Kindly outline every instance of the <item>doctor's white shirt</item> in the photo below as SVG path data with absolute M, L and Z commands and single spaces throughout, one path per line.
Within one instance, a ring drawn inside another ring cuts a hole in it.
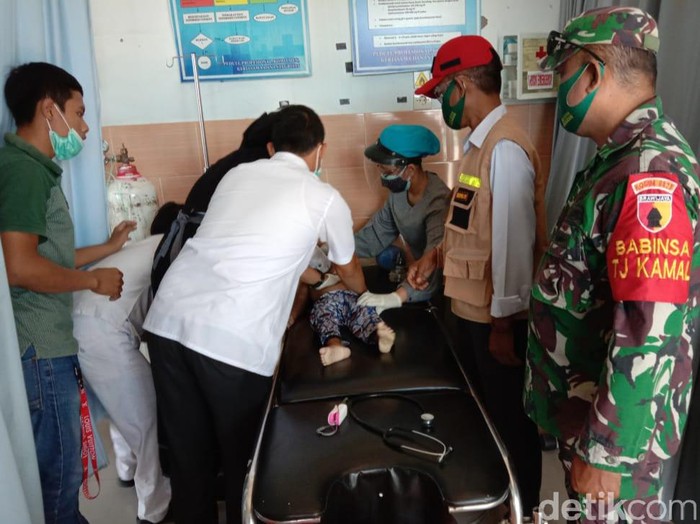
M 301 273 L 308 265 L 314 248 L 319 240 L 329 243 L 328 259 L 337 264 L 348 264 L 354 255 L 354 242 L 350 209 L 335 188 L 317 179 L 302 159 L 292 153 L 278 152 L 271 158 L 237 166 L 226 175 L 219 184 L 196 235 L 188 241 L 165 275 L 144 324 L 144 329 L 162 337 L 176 341 L 188 348 L 218 361 L 265 376 L 272 375 L 279 359 L 281 342 Z

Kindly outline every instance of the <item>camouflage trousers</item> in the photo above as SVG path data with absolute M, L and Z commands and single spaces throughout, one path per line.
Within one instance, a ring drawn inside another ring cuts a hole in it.
M 578 522 L 585 524 L 646 523 L 670 522 L 670 515 L 658 495 L 629 498 L 624 499 L 588 500 L 573 490 L 570 475 L 573 458 L 575 454 L 574 447 L 575 439 L 570 439 L 566 441 L 559 440 L 559 458 L 563 466 L 565 487 L 570 500 L 578 501 L 583 510 Z M 635 483 L 637 475 L 633 475 L 629 482 Z M 647 483 L 639 482 L 640 486 Z

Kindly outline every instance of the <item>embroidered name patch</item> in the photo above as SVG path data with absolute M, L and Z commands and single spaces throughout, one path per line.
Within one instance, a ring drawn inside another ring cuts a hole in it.
M 693 234 L 682 191 L 676 175 L 669 173 L 643 173 L 630 175 L 626 192 L 619 218 L 611 237 L 607 250 L 608 273 L 614 299 L 618 301 L 648 301 L 682 303 L 687 302 L 689 291 L 690 269 L 693 246 Z
M 458 188 L 455 195 L 454 200 L 456 202 L 465 205 L 469 205 L 471 202 L 475 194 L 475 191 L 471 191 L 463 188 Z

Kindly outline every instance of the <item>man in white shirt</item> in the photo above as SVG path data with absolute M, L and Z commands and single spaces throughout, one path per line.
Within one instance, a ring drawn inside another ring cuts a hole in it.
M 444 121 L 454 130 L 470 127 L 472 131 L 465 143 L 464 154 L 449 210 L 442 244 L 422 257 L 409 271 L 408 282 L 420 289 L 438 264 L 444 267 L 445 295 L 451 297 L 452 310 L 457 317 L 458 339 L 455 348 L 464 368 L 475 367 L 470 377 L 484 399 L 487 409 L 514 460 L 524 510 L 527 514 L 538 504 L 541 478 L 541 457 L 537 429 L 526 416 L 522 404 L 527 327 L 527 313 L 533 272 L 546 244 L 544 204 L 545 173 L 540 169 L 539 158 L 530 139 L 500 101 L 502 63 L 492 46 L 483 37 L 470 35 L 455 38 L 442 45 L 434 59 L 431 80 L 415 92 L 441 101 Z
M 348 288 L 360 294 L 366 290 L 363 274 L 355 253 L 350 209 L 336 190 L 313 175 L 319 171 L 325 148 L 323 126 L 317 114 L 305 106 L 293 105 L 280 109 L 268 146 L 271 158 L 237 166 L 221 179 L 197 234 L 185 244 L 163 279 L 145 323 L 153 369 L 159 409 L 170 451 L 174 518 L 179 523 L 206 524 L 218 522 L 214 480 L 221 466 L 224 472 L 227 523 L 240 522 L 242 489 L 247 461 L 251 455 L 271 383 L 271 377 L 280 357 L 281 343 L 300 276 L 308 265 L 318 240 L 328 243 L 328 255 Z

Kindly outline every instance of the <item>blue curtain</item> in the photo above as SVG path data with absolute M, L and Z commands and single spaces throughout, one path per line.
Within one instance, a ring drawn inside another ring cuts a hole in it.
M 658 73 L 657 90 L 663 101 L 664 111 L 674 122 L 685 137 L 697 156 L 700 157 L 700 98 L 700 55 L 697 51 L 699 42 L 697 23 L 700 18 L 700 2 L 690 2 L 682 0 L 667 0 L 660 4 L 658 17 L 661 45 L 658 55 Z
M 76 230 L 76 246 L 81 247 L 103 242 L 107 239 L 108 228 L 101 132 L 97 76 L 94 56 L 88 0 L 0 0 L 0 69 L 3 85 L 6 75 L 13 66 L 30 61 L 46 61 L 64 68 L 76 77 L 83 87 L 87 112 L 85 118 L 90 128 L 83 152 L 76 159 L 61 163 L 64 170 L 63 186 L 71 211 Z M 0 108 L 0 132 L 10 131 L 13 127 L 12 119 L 3 101 Z
M 0 522 L 18 524 L 44 524 L 42 497 L 35 449 L 20 359 L 20 354 L 12 311 L 2 248 L 0 244 L 0 462 L 1 466 L 0 483 Z

